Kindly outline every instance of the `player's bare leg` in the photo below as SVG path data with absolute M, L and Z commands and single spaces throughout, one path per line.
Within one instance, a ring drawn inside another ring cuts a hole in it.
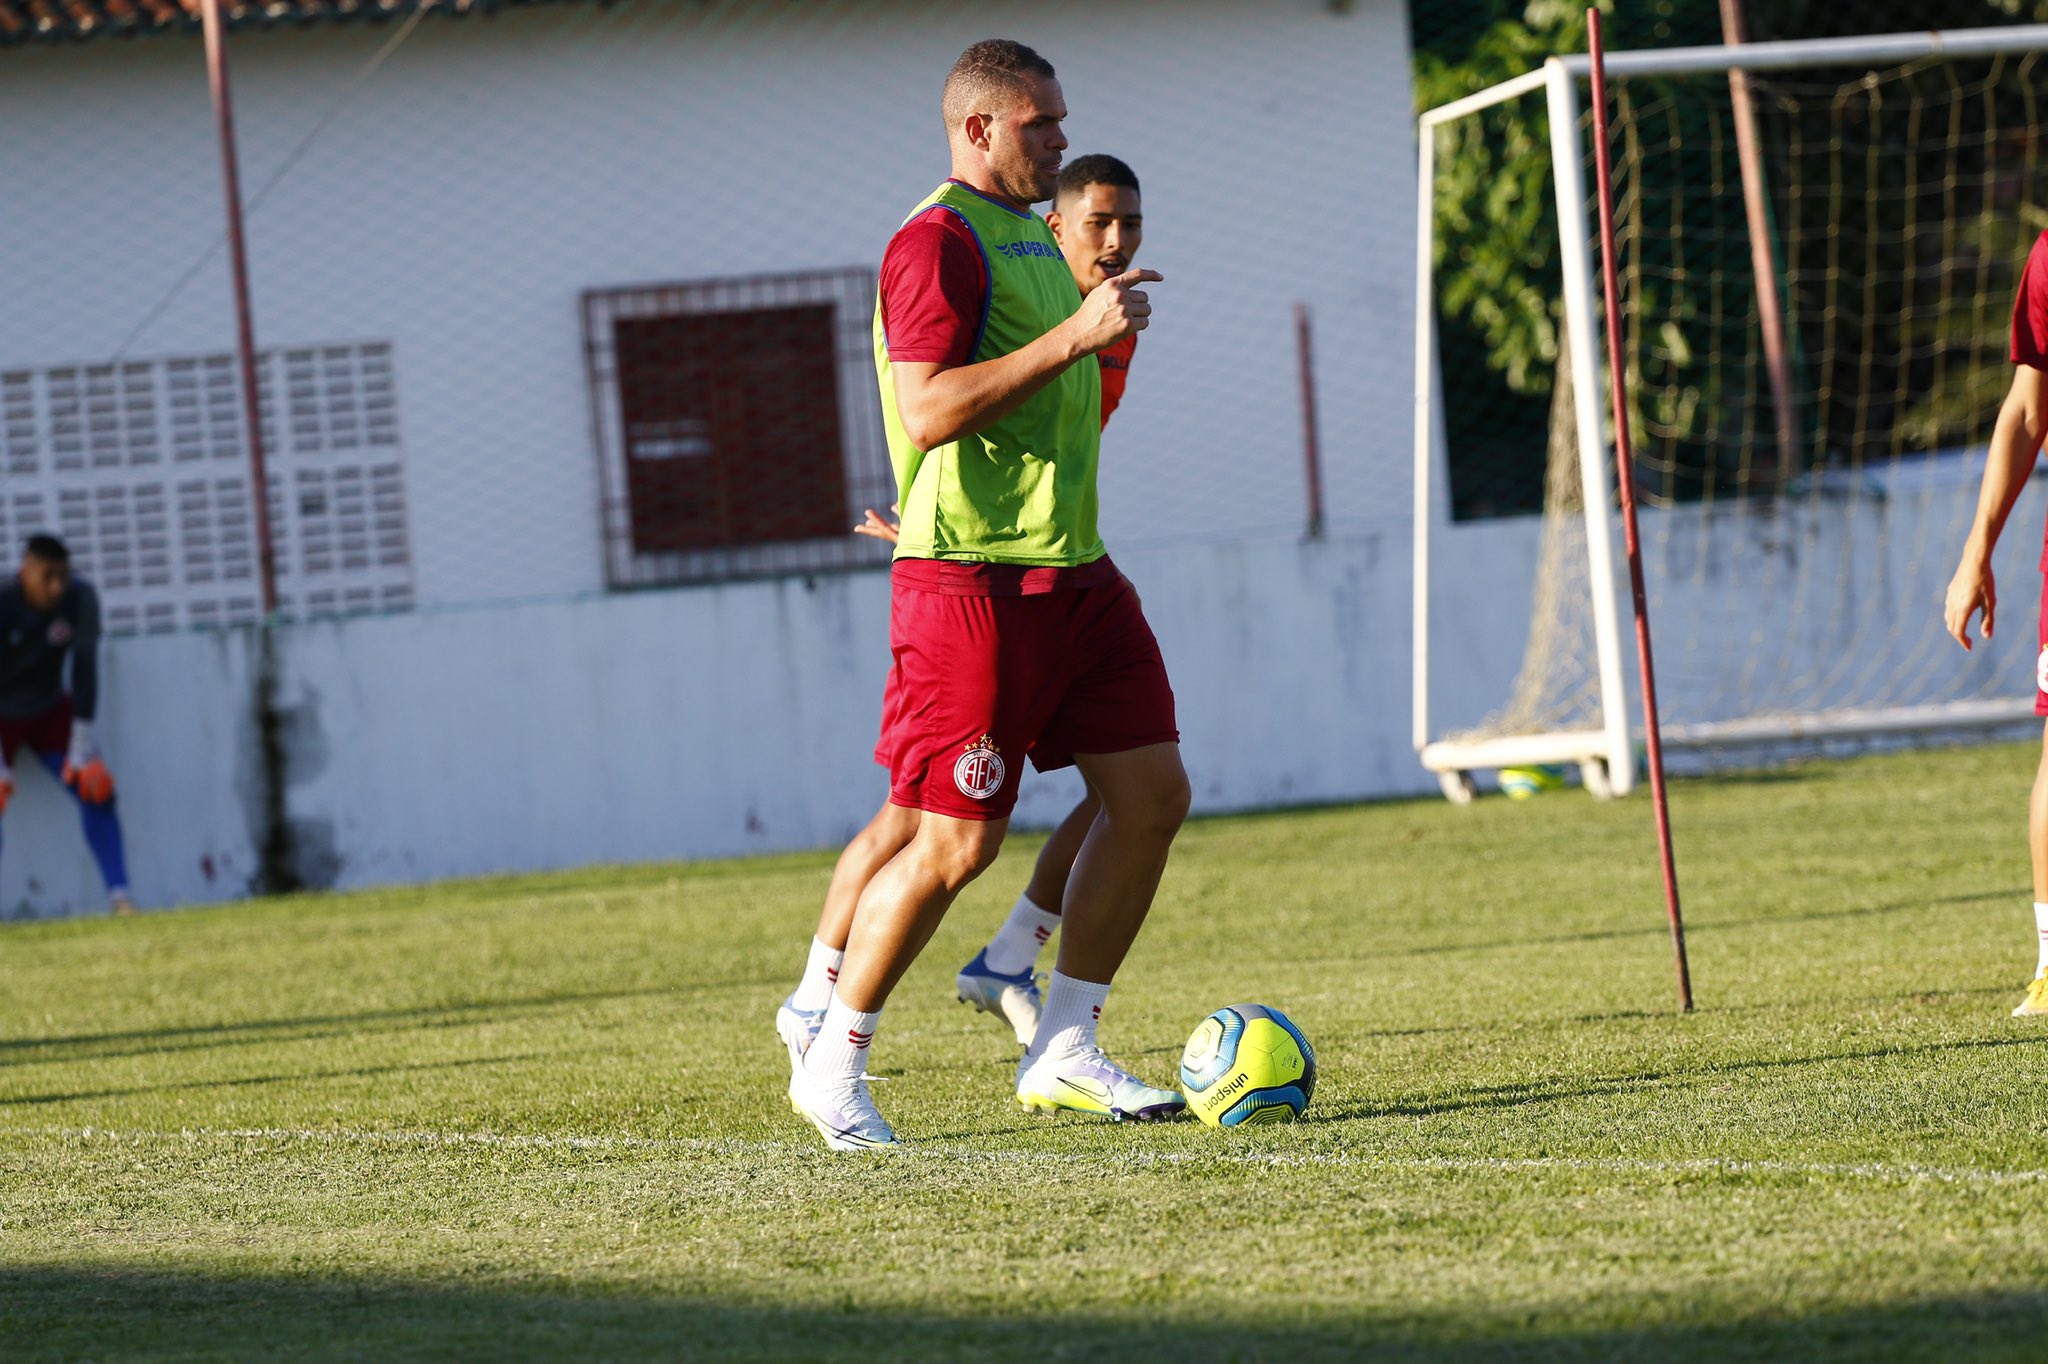
M 1192 796 L 1176 743 L 1165 743 L 1114 754 L 1076 757 L 1102 805 L 1083 843 L 1065 892 L 1059 966 L 1052 976 L 1038 1033 L 1019 1066 L 1017 1089 L 1019 1101 L 1034 1110 L 1070 1109 L 1139 1120 L 1173 1116 L 1185 1106 L 1179 1093 L 1150 1087 L 1108 1059 L 1096 1044 L 1096 1024 L 1113 979 L 1148 914 L 1174 838 L 1185 819 Z
M 1061 914 L 1068 883 L 1082 846 L 1102 807 L 1100 799 L 1091 786 L 1048 839 L 1034 867 L 1034 871 L 1025 893 L 1032 901 L 1054 916 Z
M 2044 726 L 2043 753 L 2032 790 L 2029 811 L 2029 840 L 2038 945 L 2037 973 L 2023 1000 L 2012 1012 L 2015 1017 L 2048 1015 L 2048 726 Z
M 1055 829 L 1037 859 L 1031 880 L 995 935 L 955 978 L 958 999 L 1009 1023 L 1019 1044 L 1028 1047 L 1035 1036 L 1043 1005 L 1036 963 L 1058 928 L 1065 890 L 1076 856 L 1101 807 L 1091 788 Z
M 1186 817 L 1192 795 L 1177 743 L 1166 743 L 1115 754 L 1078 756 L 1077 761 L 1101 801 L 1101 808 L 1080 849 L 1064 894 L 1062 941 L 1057 965 L 1064 976 L 1107 985 L 1113 978 L 1147 916 L 1174 839 Z
M 924 812 L 912 841 L 878 872 L 861 895 L 834 993 L 820 1032 L 792 1074 L 789 1093 L 793 1107 L 815 1125 L 830 1146 L 845 1151 L 895 1146 L 895 1135 L 868 1095 L 865 1070 L 869 1045 L 885 1000 L 929 939 L 958 893 L 996 859 L 1009 821 L 973 821 Z
M 776 1029 L 795 1067 L 817 1034 L 831 997 L 859 897 L 873 876 L 910 842 L 917 830 L 919 811 L 885 802 L 874 816 L 845 847 L 836 864 L 809 952 L 805 972 L 796 990 L 776 1010 Z
M 1009 820 L 975 821 L 925 812 L 910 843 L 875 874 L 860 898 L 835 991 L 836 997 L 861 1012 L 877 1012 L 929 940 L 958 893 L 994 862 L 1007 832 Z

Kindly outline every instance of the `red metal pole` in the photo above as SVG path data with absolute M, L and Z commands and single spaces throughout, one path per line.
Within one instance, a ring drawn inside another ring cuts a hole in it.
M 1728 74 L 1751 252 L 1753 277 L 1769 383 L 1772 391 L 1779 465 L 1773 485 L 1782 489 L 1798 472 L 1798 441 L 1776 263 L 1770 246 L 1761 150 L 1757 135 L 1754 105 L 1745 70 L 1733 67 Z M 1738 45 L 1746 41 L 1740 0 L 1720 0 L 1725 44 Z
M 1588 9 L 1591 81 L 1609 383 L 1613 410 L 1617 468 L 1641 674 L 1647 753 L 1666 903 L 1674 953 L 1681 1010 L 1691 1012 L 1693 1000 L 1672 845 L 1644 575 L 1638 529 L 1631 439 L 1625 399 L 1625 375 L 1616 258 L 1604 60 L 1598 9 Z
M 216 116 L 226 206 L 228 250 L 237 328 L 237 344 L 252 487 L 252 500 L 263 613 L 266 619 L 274 615 L 278 606 L 274 547 L 270 519 L 268 490 L 241 199 L 225 38 L 218 0 L 201 0 L 202 19 L 212 98 Z
M 1318 540 L 1324 533 L 1323 492 L 1312 356 L 1312 342 L 1309 309 L 1305 302 L 1297 302 L 1294 308 L 1300 377 L 1307 506 L 1307 537 Z

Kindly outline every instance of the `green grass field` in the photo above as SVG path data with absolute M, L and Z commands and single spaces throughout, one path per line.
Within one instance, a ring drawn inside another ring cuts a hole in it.
M 1110 1049 L 1165 1082 L 1184 1036 L 1209 1008 L 1245 998 L 1284 1007 L 1319 1046 L 1322 1084 L 1306 1121 L 1233 1133 L 1030 1118 L 1009 1097 L 1015 1049 L 997 1025 L 953 1002 L 950 976 L 1015 895 L 1036 844 L 1023 838 L 965 899 L 889 1008 L 875 1048 L 878 1100 L 916 1150 L 899 1156 L 834 1156 L 788 1111 L 770 1013 L 792 982 L 831 862 L 829 854 L 493 881 L 90 922 L 7 926 L 0 949 L 0 1359 L 934 1359 L 2043 1359 L 2048 1352 L 2048 1021 L 2008 1019 L 2032 962 L 2022 822 L 2033 749 L 2001 747 L 1887 757 L 1679 784 L 1673 804 L 1700 1012 L 1677 1017 L 1647 801 L 1419 802 L 1209 820 L 1190 825 L 1103 1027 Z

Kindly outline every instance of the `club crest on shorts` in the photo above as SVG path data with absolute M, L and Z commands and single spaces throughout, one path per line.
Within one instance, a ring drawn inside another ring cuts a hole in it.
M 2048 645 L 2044 645 L 2041 652 L 2037 657 L 2037 688 L 2044 693 L 2048 693 Z
M 985 801 L 1000 790 L 1006 777 L 1006 766 L 990 735 L 985 733 L 968 744 L 954 766 L 954 779 L 959 790 L 968 797 Z

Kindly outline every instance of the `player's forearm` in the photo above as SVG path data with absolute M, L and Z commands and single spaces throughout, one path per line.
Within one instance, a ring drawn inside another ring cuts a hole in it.
M 928 450 L 985 429 L 1015 411 L 1086 353 L 1068 327 L 1060 325 L 1016 351 L 983 362 L 941 370 L 896 384 L 898 410 L 906 433 L 920 450 Z
M 91 722 L 96 715 L 98 685 L 96 640 L 86 639 L 76 643 L 72 657 L 70 687 L 73 716 L 82 721 Z
M 2035 402 L 2010 400 L 2002 406 L 1988 453 L 1978 504 L 1964 552 L 1965 561 L 1988 562 L 2011 511 L 2023 491 L 2048 430 L 2048 412 Z

